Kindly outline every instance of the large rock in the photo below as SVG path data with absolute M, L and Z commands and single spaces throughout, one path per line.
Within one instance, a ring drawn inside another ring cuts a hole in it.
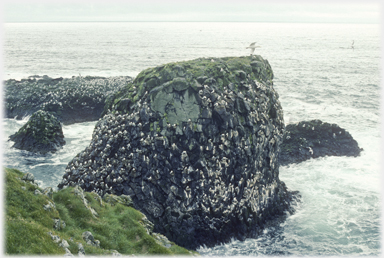
M 25 150 L 36 153 L 40 153 L 44 154 L 48 152 L 54 152 L 61 148 L 65 143 L 64 137 L 61 124 L 56 117 L 48 112 L 43 111 L 39 110 L 32 115 L 26 124 L 19 129 L 19 131 L 9 137 L 9 139 L 15 142 L 12 147 L 23 150 Z
M 317 120 L 313 120 L 309 121 L 302 121 L 296 124 L 290 124 L 286 126 L 286 131 L 281 146 L 280 165 L 287 165 L 293 163 L 298 163 L 313 158 L 328 156 L 351 156 L 355 157 L 359 155 L 362 150 L 358 145 L 358 144 L 352 137 L 349 132 L 335 124 L 331 124 Z
M 164 65 L 141 72 L 132 83 L 108 100 L 105 110 L 106 115 L 97 123 L 89 146 L 69 163 L 59 187 L 79 185 L 87 191 L 95 191 L 102 195 L 106 193 L 130 195 L 135 207 L 144 213 L 155 225 L 154 231 L 159 232 L 178 244 L 188 248 L 196 248 L 202 245 L 210 246 L 236 238 L 243 239 L 247 236 L 252 236 L 270 220 L 290 209 L 291 194 L 279 179 L 278 155 L 284 129 L 283 114 L 278 95 L 273 88 L 273 73 L 268 61 L 259 56 L 251 57 L 211 59 L 201 59 Z
M 12 79 L 5 81 L 5 113 L 6 117 L 11 118 L 21 119 L 26 116 L 30 115 L 38 110 L 44 110 L 53 114 L 64 124 L 69 124 L 88 121 L 95 121 L 99 119 L 105 105 L 105 102 L 108 97 L 118 91 L 129 82 L 133 79 L 126 76 L 105 78 L 103 77 L 80 76 L 69 78 L 58 78 L 54 79 L 47 76 L 32 76 L 27 79 L 23 79 L 19 81 Z

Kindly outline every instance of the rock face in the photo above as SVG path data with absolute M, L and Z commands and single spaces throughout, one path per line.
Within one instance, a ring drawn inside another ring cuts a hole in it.
M 132 81 L 132 77 L 112 77 L 108 78 L 100 77 L 81 76 L 69 78 L 58 78 L 54 79 L 47 76 L 32 76 L 27 79 L 19 81 L 12 79 L 5 81 L 5 114 L 7 118 L 12 118 L 21 119 L 25 116 L 30 115 L 38 110 L 42 110 L 53 113 L 62 123 L 67 124 L 89 121 L 94 121 L 99 119 L 104 107 L 106 99 L 128 83 Z
M 326 156 L 358 156 L 362 150 L 358 145 L 358 144 L 352 137 L 349 132 L 335 124 L 325 123 L 319 120 L 312 120 L 310 121 L 302 121 L 297 124 L 290 124 L 286 126 L 286 131 L 284 135 L 283 143 L 281 145 L 280 165 L 287 165 L 293 163 L 298 163 L 312 158 L 316 158 Z
M 168 64 L 141 72 L 134 81 L 108 101 L 105 111 L 106 115 L 97 123 L 89 146 L 69 163 L 59 187 L 79 185 L 87 191 L 95 191 L 102 195 L 108 193 L 131 196 L 135 208 L 143 212 L 154 225 L 154 231 L 160 232 L 179 245 L 193 249 L 203 245 L 210 246 L 236 238 L 251 236 L 269 220 L 289 209 L 291 194 L 279 179 L 278 153 L 284 130 L 283 113 L 277 94 L 273 88 L 273 73 L 268 61 L 259 56 L 238 58 L 202 59 Z
M 15 142 L 13 146 L 18 149 L 25 150 L 36 153 L 40 153 L 44 154 L 48 152 L 55 152 L 65 144 L 64 137 L 61 125 L 57 118 L 53 115 L 48 112 L 43 111 L 39 110 L 32 115 L 29 120 L 24 126 L 20 128 L 18 132 L 10 136 L 9 139 Z

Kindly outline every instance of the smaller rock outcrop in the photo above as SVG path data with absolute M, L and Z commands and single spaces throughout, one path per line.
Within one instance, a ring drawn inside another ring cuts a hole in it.
M 65 144 L 65 142 L 61 124 L 57 118 L 48 112 L 43 111 L 39 110 L 32 115 L 27 123 L 16 133 L 10 136 L 9 139 L 15 142 L 13 146 L 18 149 L 25 150 L 36 153 L 40 153 L 44 154 L 48 152 L 55 152 Z
M 122 195 L 118 196 L 109 194 L 108 193 L 103 196 L 104 201 L 109 203 L 113 206 L 118 203 L 119 203 L 126 206 L 133 206 L 133 203 L 131 197 L 127 195 Z
M 85 256 L 85 251 L 83 245 L 80 243 L 78 243 L 78 256 Z
M 10 79 L 4 82 L 5 117 L 20 119 L 30 115 L 38 110 L 42 110 L 50 112 L 56 116 L 62 124 L 70 124 L 89 121 L 94 121 L 99 119 L 104 107 L 107 98 L 111 95 L 117 92 L 128 83 L 132 81 L 132 78 L 128 76 L 121 76 L 105 78 L 106 77 L 84 76 L 74 76 L 71 78 L 51 78 L 48 76 L 31 76 L 27 79 L 18 80 Z
M 335 124 L 331 124 L 317 120 L 313 120 L 309 121 L 302 121 L 296 124 L 290 124 L 286 126 L 282 145 L 281 143 L 280 165 L 287 165 L 293 163 L 298 163 L 313 158 L 328 156 L 358 156 L 363 149 L 359 147 L 357 142 L 352 137 L 349 132 Z
M 96 247 L 100 247 L 100 242 L 99 240 L 95 240 L 91 232 L 89 231 L 85 231 L 87 232 L 83 232 L 82 236 L 85 242 L 89 245 L 96 246 Z
M 27 182 L 34 183 L 34 175 L 32 173 L 28 172 L 22 177 L 22 181 L 23 180 Z

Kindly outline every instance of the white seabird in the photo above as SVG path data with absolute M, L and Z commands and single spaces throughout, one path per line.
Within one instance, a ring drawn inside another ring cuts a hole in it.
M 251 46 L 246 47 L 246 49 L 250 49 L 251 53 L 249 54 L 252 55 L 254 53 L 255 49 L 255 48 L 259 48 L 261 46 L 256 46 L 256 44 L 255 46 L 256 42 L 254 42 L 249 45 Z

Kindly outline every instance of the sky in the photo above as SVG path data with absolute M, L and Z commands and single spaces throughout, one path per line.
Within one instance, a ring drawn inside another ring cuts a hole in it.
M 380 14 L 381 8 L 380 1 L 342 1 L 338 0 L 334 1 L 327 0 L 323 1 L 271 1 L 221 0 L 193 0 L 182 0 L 174 1 L 168 0 L 152 1 L 148 0 L 132 1 L 94 1 L 36 1 L 32 0 L 26 1 L 2 1 L 3 18 L 4 22 L 64 22 L 75 21 L 79 22 L 94 21 L 207 21 L 250 22 L 310 22 L 343 23 L 380 23 Z

